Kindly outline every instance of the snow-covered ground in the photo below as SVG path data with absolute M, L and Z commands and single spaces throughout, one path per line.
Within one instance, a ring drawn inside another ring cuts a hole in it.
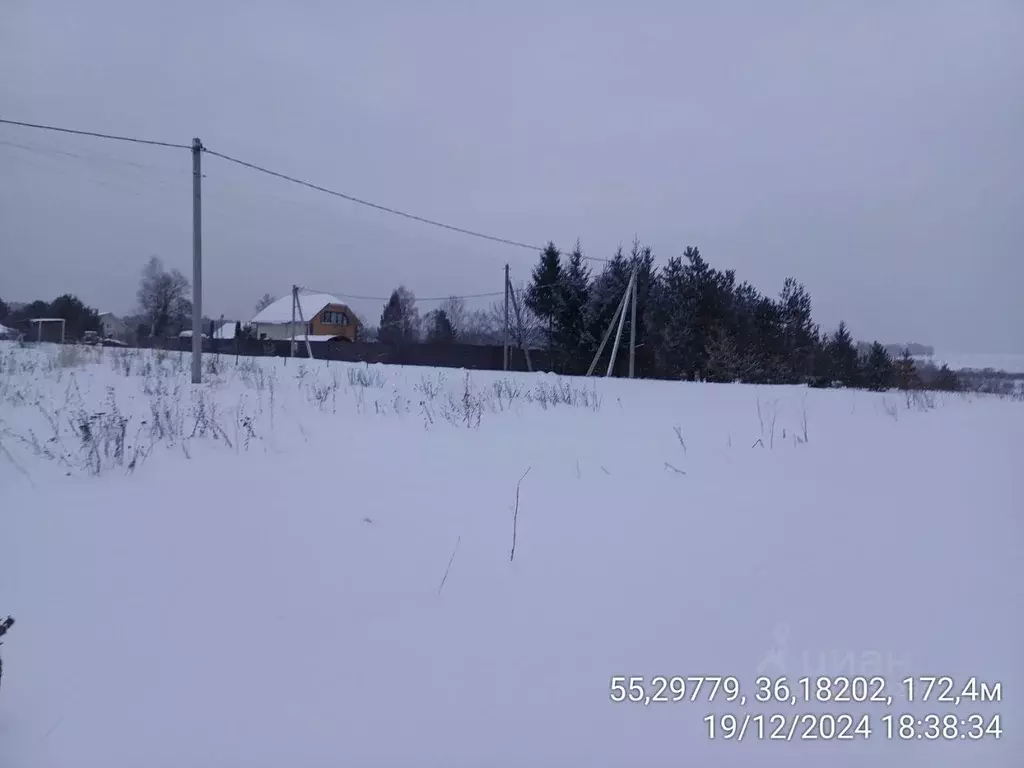
M 0 715 L 0 767 L 159 768 L 175 766 L 964 766 L 1019 766 L 1024 749 L 1024 620 L 1022 403 L 996 398 L 591 379 L 209 357 L 204 385 L 189 385 L 189 355 L 95 348 L 24 348 L 0 344 L 0 612 L 18 620 L 4 641 Z M 882 677 L 891 702 L 758 702 L 757 677 L 785 678 L 799 700 L 804 676 Z M 971 680 L 1000 688 L 1000 702 L 962 701 L 907 701 L 902 679 L 947 675 L 960 695 Z M 656 676 L 686 678 L 682 702 L 611 702 L 613 676 L 635 677 L 644 696 L 656 694 Z M 971 714 L 1000 718 L 1002 733 L 973 741 Z M 954 716 L 950 739 L 931 740 L 927 714 Z M 899 715 L 922 721 L 901 740 Z M 745 736 L 727 741 L 732 715 Z M 712 698 L 713 676 L 727 678 Z

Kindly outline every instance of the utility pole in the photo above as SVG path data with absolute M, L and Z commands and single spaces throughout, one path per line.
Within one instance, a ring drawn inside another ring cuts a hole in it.
M 611 376 L 613 372 L 616 359 L 621 340 L 626 315 L 625 310 L 625 303 L 618 317 L 618 325 L 611 353 L 609 364 L 606 372 L 606 376 Z M 624 295 L 624 301 L 628 304 L 632 295 L 632 290 L 636 277 L 636 269 L 632 274 Z
M 193 291 L 192 308 L 193 312 L 192 323 L 192 361 L 191 376 L 193 384 L 200 384 L 202 379 L 202 252 L 201 215 L 201 155 L 203 147 L 199 138 L 194 138 L 192 143 L 193 177 Z
M 509 266 L 506 262 L 504 269 L 504 336 L 503 359 L 503 371 L 509 371 L 509 293 L 510 287 Z
M 636 337 L 637 317 L 637 275 L 634 274 L 632 282 L 632 292 L 630 300 L 631 311 L 630 332 L 629 369 L 628 375 L 630 379 L 634 378 L 635 362 Z
M 295 328 L 297 305 L 297 287 L 293 285 L 291 294 L 292 296 L 292 310 L 291 321 L 289 327 L 289 353 L 288 357 L 294 356 L 296 344 L 295 339 Z M 287 357 L 284 364 L 287 365 Z

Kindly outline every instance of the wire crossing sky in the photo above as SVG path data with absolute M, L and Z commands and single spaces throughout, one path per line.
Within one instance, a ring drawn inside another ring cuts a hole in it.
M 354 295 L 384 296 L 400 283 L 427 297 L 500 291 L 505 261 L 518 282 L 528 279 L 542 245 L 552 240 L 565 251 L 579 240 L 588 259 L 607 259 L 638 237 L 660 264 L 696 245 L 710 263 L 775 296 L 790 275 L 806 285 L 824 331 L 845 320 L 857 338 L 894 343 L 917 341 L 951 352 L 1024 352 L 1023 260 L 1024 136 L 1024 6 L 1017 0 L 823 4 L 800 0 L 673 3 L 657 0 L 637 6 L 529 0 L 508 7 L 492 4 L 257 3 L 240 16 L 213 18 L 198 0 L 160 4 L 58 0 L 45 6 L 17 1 L 4 9 L 0 67 L 20 77 L 0 79 L 0 101 L 9 120 L 83 131 L 81 135 L 0 123 L 0 272 L 4 299 L 20 301 L 72 291 L 103 311 L 132 312 L 141 268 L 152 255 L 186 272 L 190 261 L 190 162 L 175 137 L 199 137 L 211 151 L 204 160 L 204 294 L 210 314 L 246 318 L 263 292 L 285 295 L 294 284 L 334 286 Z

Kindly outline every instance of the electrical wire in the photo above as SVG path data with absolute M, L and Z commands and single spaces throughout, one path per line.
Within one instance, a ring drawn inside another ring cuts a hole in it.
M 212 150 L 199 144 L 201 151 L 229 162 L 274 177 L 361 205 L 418 222 L 478 238 L 536 252 L 544 251 L 543 247 L 483 233 L 430 219 L 376 203 L 334 190 L 246 161 Z M 127 136 L 116 135 L 6 119 L 0 117 L 0 123 L 39 130 L 43 130 L 140 144 L 192 150 L 193 146 Z M 609 263 L 608 259 L 584 256 L 585 260 Z
M 249 169 L 364 206 L 422 223 L 478 238 L 536 252 L 545 251 L 543 247 L 475 231 L 423 217 L 376 203 L 325 187 L 212 150 L 204 146 L 202 152 Z M 585 260 L 608 263 L 612 260 L 583 256 Z
M 60 127 L 42 124 L 37 124 L 0 118 L 0 123 L 34 129 L 51 131 L 70 134 L 148 145 L 182 149 L 193 149 L 190 145 L 181 144 L 145 139 L 134 137 L 101 133 Z
M 496 236 L 489 235 L 475 231 L 437 221 L 368 201 L 357 197 L 333 190 L 251 163 L 205 148 L 205 153 L 256 171 L 352 202 L 422 223 L 467 235 L 533 251 L 542 251 L 543 249 L 536 246 Z
M 312 293 L 320 293 L 332 296 L 351 300 L 372 301 L 381 301 L 386 302 L 390 300 L 390 296 L 376 296 L 356 295 L 310 288 L 305 286 L 297 286 L 300 291 L 306 291 Z M 433 302 L 446 301 L 450 299 L 465 299 L 488 298 L 500 296 L 504 295 L 502 291 L 489 292 L 459 295 L 451 294 L 445 296 L 429 297 L 416 297 L 416 302 Z

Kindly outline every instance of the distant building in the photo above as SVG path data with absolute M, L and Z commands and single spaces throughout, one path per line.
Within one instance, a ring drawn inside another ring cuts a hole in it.
M 135 333 L 124 320 L 110 312 L 102 312 L 99 316 L 103 338 L 111 338 L 129 344 L 134 343 Z
M 358 320 L 350 308 L 334 296 L 326 294 L 299 294 L 299 300 L 305 327 L 296 312 L 294 325 L 292 321 L 292 296 L 288 295 L 272 303 L 256 315 L 251 322 L 257 339 L 276 340 L 289 340 L 296 336 L 305 337 L 305 333 L 319 340 L 341 340 L 354 342 L 357 338 Z
M 214 339 L 223 340 L 232 340 L 235 338 L 236 326 L 236 322 L 224 320 L 214 331 L 213 336 Z

